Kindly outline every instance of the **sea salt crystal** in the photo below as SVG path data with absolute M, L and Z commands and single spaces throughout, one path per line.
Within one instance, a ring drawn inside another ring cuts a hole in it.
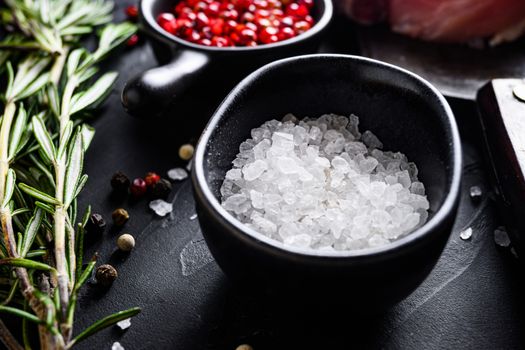
M 478 186 L 472 186 L 471 188 L 470 186 L 469 193 L 470 197 L 473 202 L 477 203 L 481 201 L 483 193 L 481 188 Z
M 471 237 L 473 232 L 471 227 L 468 227 L 468 228 L 460 232 L 460 238 L 463 240 L 469 240 Z
M 399 152 L 383 151 L 383 144 L 373 133 L 366 131 L 361 134 L 358 128 L 359 120 L 355 115 L 347 117 L 330 114 L 315 118 L 305 118 L 299 121 L 294 115 L 287 115 L 282 121 L 272 120 L 251 131 L 251 138 L 241 143 L 238 154 L 221 187 L 222 206 L 238 218 L 241 222 L 267 236 L 288 245 L 305 249 L 334 250 L 350 250 L 381 246 L 405 236 L 426 222 L 429 207 L 424 184 L 418 180 L 417 166 L 409 161 L 405 155 Z
M 126 318 L 128 319 L 125 319 L 116 323 L 117 327 L 118 327 L 122 330 L 124 330 L 128 329 L 131 325 L 131 318 Z
M 173 209 L 173 205 L 172 204 L 160 199 L 156 200 L 154 200 L 149 203 L 149 207 L 159 216 L 165 216 L 170 213 L 171 213 Z
M 114 342 L 112 345 L 111 350 L 125 350 L 125 348 L 118 342 Z
M 187 171 L 182 168 L 173 168 L 167 172 L 168 177 L 172 180 L 177 181 L 183 180 L 187 178 L 188 176 Z
M 194 220 L 198 217 L 197 214 L 194 214 L 189 217 L 189 219 L 193 221 Z

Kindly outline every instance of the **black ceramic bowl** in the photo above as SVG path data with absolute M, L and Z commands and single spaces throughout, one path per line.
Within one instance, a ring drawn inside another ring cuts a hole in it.
M 222 97 L 237 83 L 250 72 L 263 65 L 277 59 L 302 54 L 316 52 L 322 36 L 332 17 L 333 11 L 331 0 L 315 0 L 312 14 L 315 22 L 312 28 L 299 36 L 277 43 L 252 47 L 211 47 L 195 44 L 168 33 L 161 28 L 156 21 L 159 14 L 172 9 L 177 0 L 141 0 L 139 10 L 140 25 L 153 40 L 152 45 L 157 58 L 163 66 L 145 72 L 127 82 L 122 95 L 122 102 L 128 113 L 137 116 L 153 116 L 161 114 L 170 106 L 192 95 L 203 96 L 210 94 Z M 199 103 L 209 102 L 201 99 Z
M 404 297 L 418 286 L 435 264 L 449 236 L 456 213 L 459 196 L 462 158 L 460 140 L 455 120 L 450 108 L 443 96 L 425 80 L 401 68 L 369 59 L 342 55 L 311 55 L 285 59 L 266 65 L 250 75 L 237 86 L 222 103 L 203 132 L 195 153 L 192 177 L 200 224 L 209 249 L 224 272 L 234 280 L 280 296 L 301 295 L 318 298 L 322 295 L 344 298 L 335 300 L 354 300 L 365 307 L 390 305 Z M 288 247 L 247 227 L 221 207 L 219 189 L 241 142 L 250 137 L 250 130 L 271 119 L 280 118 L 290 112 L 298 116 L 319 116 L 326 113 L 345 115 L 355 114 L 360 117 L 361 130 L 370 130 L 381 139 L 386 150 L 401 151 L 418 165 L 420 180 L 425 184 L 430 205 L 429 221 L 414 232 L 390 244 L 380 247 L 353 251 L 321 252 Z

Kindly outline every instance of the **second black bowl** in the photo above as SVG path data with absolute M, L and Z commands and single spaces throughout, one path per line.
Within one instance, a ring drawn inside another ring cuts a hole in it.
M 196 150 L 192 177 L 199 219 L 204 236 L 212 254 L 225 273 L 235 281 L 282 296 L 298 295 L 318 298 L 322 295 L 337 296 L 368 306 L 390 305 L 407 295 L 417 287 L 434 266 L 449 236 L 456 213 L 459 196 L 461 169 L 461 146 L 457 127 L 451 110 L 443 96 L 427 82 L 408 71 L 370 59 L 339 55 L 312 55 L 281 60 L 262 67 L 242 81 L 230 94 L 215 113 L 202 135 Z M 329 113 L 344 115 L 355 114 L 360 117 L 361 130 L 370 130 L 383 141 L 385 150 L 400 151 L 418 165 L 420 181 L 425 184 L 430 205 L 429 221 L 414 232 L 392 243 L 380 247 L 351 251 L 323 252 L 288 247 L 247 227 L 221 207 L 219 190 L 225 174 L 239 150 L 239 144 L 250 137 L 250 130 L 271 119 L 282 118 L 286 113 L 314 117 Z

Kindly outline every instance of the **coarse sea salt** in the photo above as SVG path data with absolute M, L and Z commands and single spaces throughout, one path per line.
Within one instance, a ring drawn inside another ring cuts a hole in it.
M 159 216 L 165 216 L 173 211 L 173 207 L 172 203 L 169 203 L 161 199 L 157 199 L 159 200 L 154 200 L 149 203 L 149 207 Z
M 428 217 L 429 203 L 425 194 L 425 187 L 418 179 L 418 168 L 400 152 L 382 151 L 383 144 L 372 132 L 366 131 L 361 134 L 358 127 L 359 119 L 355 114 L 348 117 L 331 114 L 299 120 L 289 113 L 282 121 L 272 120 L 251 131 L 251 138 L 241 144 L 232 169 L 227 172 L 221 188 L 222 206 L 246 225 L 269 237 L 287 245 L 311 249 L 334 250 L 352 250 L 384 245 L 403 237 L 425 223 Z
M 111 350 L 125 350 L 123 346 L 118 342 L 114 342 L 112 345 Z
M 131 318 L 126 318 L 128 319 L 125 319 L 116 323 L 117 327 L 118 327 L 122 330 L 124 330 L 128 329 L 131 325 Z
M 180 181 L 185 179 L 189 176 L 188 175 L 185 169 L 181 168 L 173 168 L 168 171 L 167 174 L 170 179 L 176 181 Z

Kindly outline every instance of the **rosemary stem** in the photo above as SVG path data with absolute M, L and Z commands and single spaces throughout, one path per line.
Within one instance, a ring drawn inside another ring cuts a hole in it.
M 69 274 L 67 270 L 67 260 L 65 244 L 66 236 L 66 226 L 67 208 L 62 204 L 56 206 L 54 215 L 55 229 L 55 257 L 58 274 L 58 282 L 60 302 L 61 324 L 62 334 L 67 342 L 71 336 L 72 328 L 67 321 L 67 312 L 69 304 L 69 298 L 70 284 Z M 66 127 L 70 119 L 69 108 L 71 99 L 77 84 L 76 80 L 73 76 L 66 85 L 63 93 L 60 120 L 60 135 L 59 140 L 61 140 Z M 64 192 L 66 165 L 65 157 L 61 157 L 55 164 L 56 189 L 55 198 L 62 203 L 64 199 Z M 74 231 L 73 229 L 68 239 L 74 239 Z M 72 253 L 74 260 L 74 252 L 70 253 L 70 258 Z M 69 261 L 70 265 L 73 262 Z

